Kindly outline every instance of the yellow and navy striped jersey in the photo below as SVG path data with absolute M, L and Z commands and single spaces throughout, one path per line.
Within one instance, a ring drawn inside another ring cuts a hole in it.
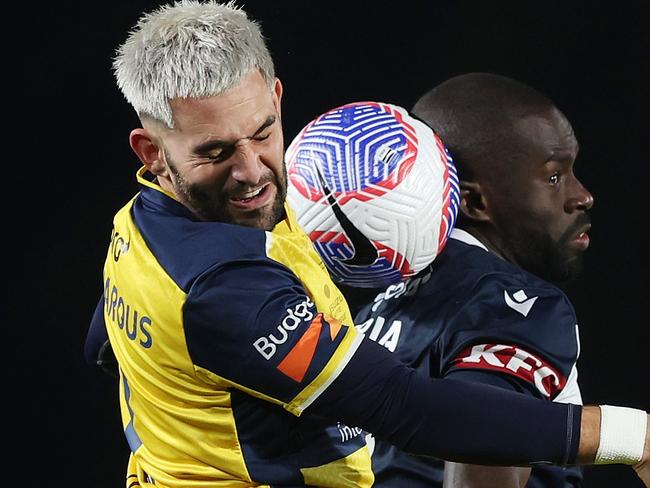
M 354 354 L 362 337 L 353 326 L 348 306 L 288 207 L 285 219 L 270 232 L 225 223 L 198 221 L 183 205 L 146 178 L 143 168 L 137 175 L 141 191 L 117 213 L 104 269 L 104 321 L 120 370 L 120 404 L 124 430 L 132 453 L 126 482 L 149 486 L 180 487 L 316 486 L 329 487 L 366 487 L 374 482 L 363 431 L 302 413 L 334 380 Z

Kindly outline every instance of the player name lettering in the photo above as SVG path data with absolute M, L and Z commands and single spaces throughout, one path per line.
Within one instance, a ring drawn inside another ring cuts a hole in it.
M 281 345 L 288 340 L 290 332 L 295 330 L 303 321 L 311 321 L 314 315 L 310 309 L 314 305 L 307 296 L 305 300 L 292 309 L 287 309 L 287 314 L 277 327 L 277 333 L 273 333 L 266 336 L 259 337 L 253 344 L 257 351 L 267 360 L 273 357 L 277 349 L 277 345 Z
M 130 245 L 114 228 L 111 235 L 111 248 L 114 261 L 117 263 L 122 254 L 126 254 L 128 252 Z
M 146 349 L 150 348 L 153 343 L 151 332 L 148 328 L 153 326 L 152 318 L 143 313 L 138 311 L 135 307 L 128 303 L 120 293 L 116 285 L 111 285 L 110 277 L 105 280 L 104 292 L 105 312 L 108 319 L 115 324 L 125 333 L 129 340 L 134 341 L 138 339 L 139 345 Z
M 389 285 L 385 290 L 376 296 L 371 311 L 376 312 L 384 300 L 388 300 L 392 298 L 397 298 L 403 295 L 410 296 L 416 293 L 420 285 L 426 283 L 431 277 L 431 272 L 428 273 L 420 277 L 414 278 L 407 281 Z
M 387 348 L 389 351 L 394 352 L 398 344 L 402 328 L 402 324 L 401 320 L 394 320 L 389 327 L 384 328 L 385 322 L 385 318 L 381 316 L 377 316 L 376 318 L 371 318 L 360 324 L 356 325 L 357 330 L 365 335 L 370 339 Z

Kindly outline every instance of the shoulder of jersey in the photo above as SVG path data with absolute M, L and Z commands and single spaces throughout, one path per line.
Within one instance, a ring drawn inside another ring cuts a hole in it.
M 433 274 L 436 278 L 447 281 L 449 285 L 453 286 L 454 282 L 466 286 L 470 286 L 478 280 L 492 274 L 496 275 L 503 274 L 530 286 L 557 289 L 554 285 L 542 279 L 480 247 L 454 239 L 449 239 L 444 250 L 433 263 Z
M 212 267 L 234 261 L 262 259 L 266 258 L 266 249 L 267 233 L 260 229 L 216 222 L 193 221 L 188 218 L 170 213 L 151 212 L 135 206 L 132 213 L 135 224 L 147 245 L 164 270 L 184 289 L 194 278 Z

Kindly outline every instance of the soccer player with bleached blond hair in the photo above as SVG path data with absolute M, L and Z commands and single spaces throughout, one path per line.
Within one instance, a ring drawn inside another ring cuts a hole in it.
M 541 401 L 482 385 L 470 390 L 454 382 L 423 377 L 355 330 L 347 305 L 285 201 L 286 182 L 281 111 L 282 84 L 275 74 L 259 26 L 233 3 L 185 1 L 163 6 L 143 16 L 118 50 L 114 68 L 119 87 L 140 117 L 141 125 L 130 132 L 130 145 L 143 166 L 137 174 L 140 191 L 113 216 L 113 231 L 103 271 L 103 293 L 92 322 L 87 344 L 87 356 L 95 358 L 105 332 L 118 364 L 122 423 L 131 452 L 126 485 L 167 487 L 278 486 L 367 487 L 373 484 L 370 455 L 363 433 L 367 431 L 410 452 L 466 462 L 504 464 L 593 462 L 601 438 L 612 448 L 608 462 L 634 463 L 649 457 L 645 434 L 622 441 L 599 427 L 599 409 Z M 646 414 L 637 410 L 630 418 L 645 430 Z

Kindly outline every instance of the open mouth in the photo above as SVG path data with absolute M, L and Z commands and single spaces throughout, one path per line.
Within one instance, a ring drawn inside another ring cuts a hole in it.
M 230 198 L 230 202 L 237 207 L 248 209 L 257 208 L 266 204 L 270 194 L 270 184 L 267 183 L 266 185 L 253 189 Z
M 231 200 L 239 202 L 247 202 L 252 200 L 256 198 L 266 191 L 267 185 L 263 186 L 263 187 L 249 191 L 242 195 L 237 197 L 232 197 Z
M 590 225 L 581 231 L 572 241 L 578 247 L 584 250 L 589 246 L 590 241 L 588 233 L 590 229 Z

